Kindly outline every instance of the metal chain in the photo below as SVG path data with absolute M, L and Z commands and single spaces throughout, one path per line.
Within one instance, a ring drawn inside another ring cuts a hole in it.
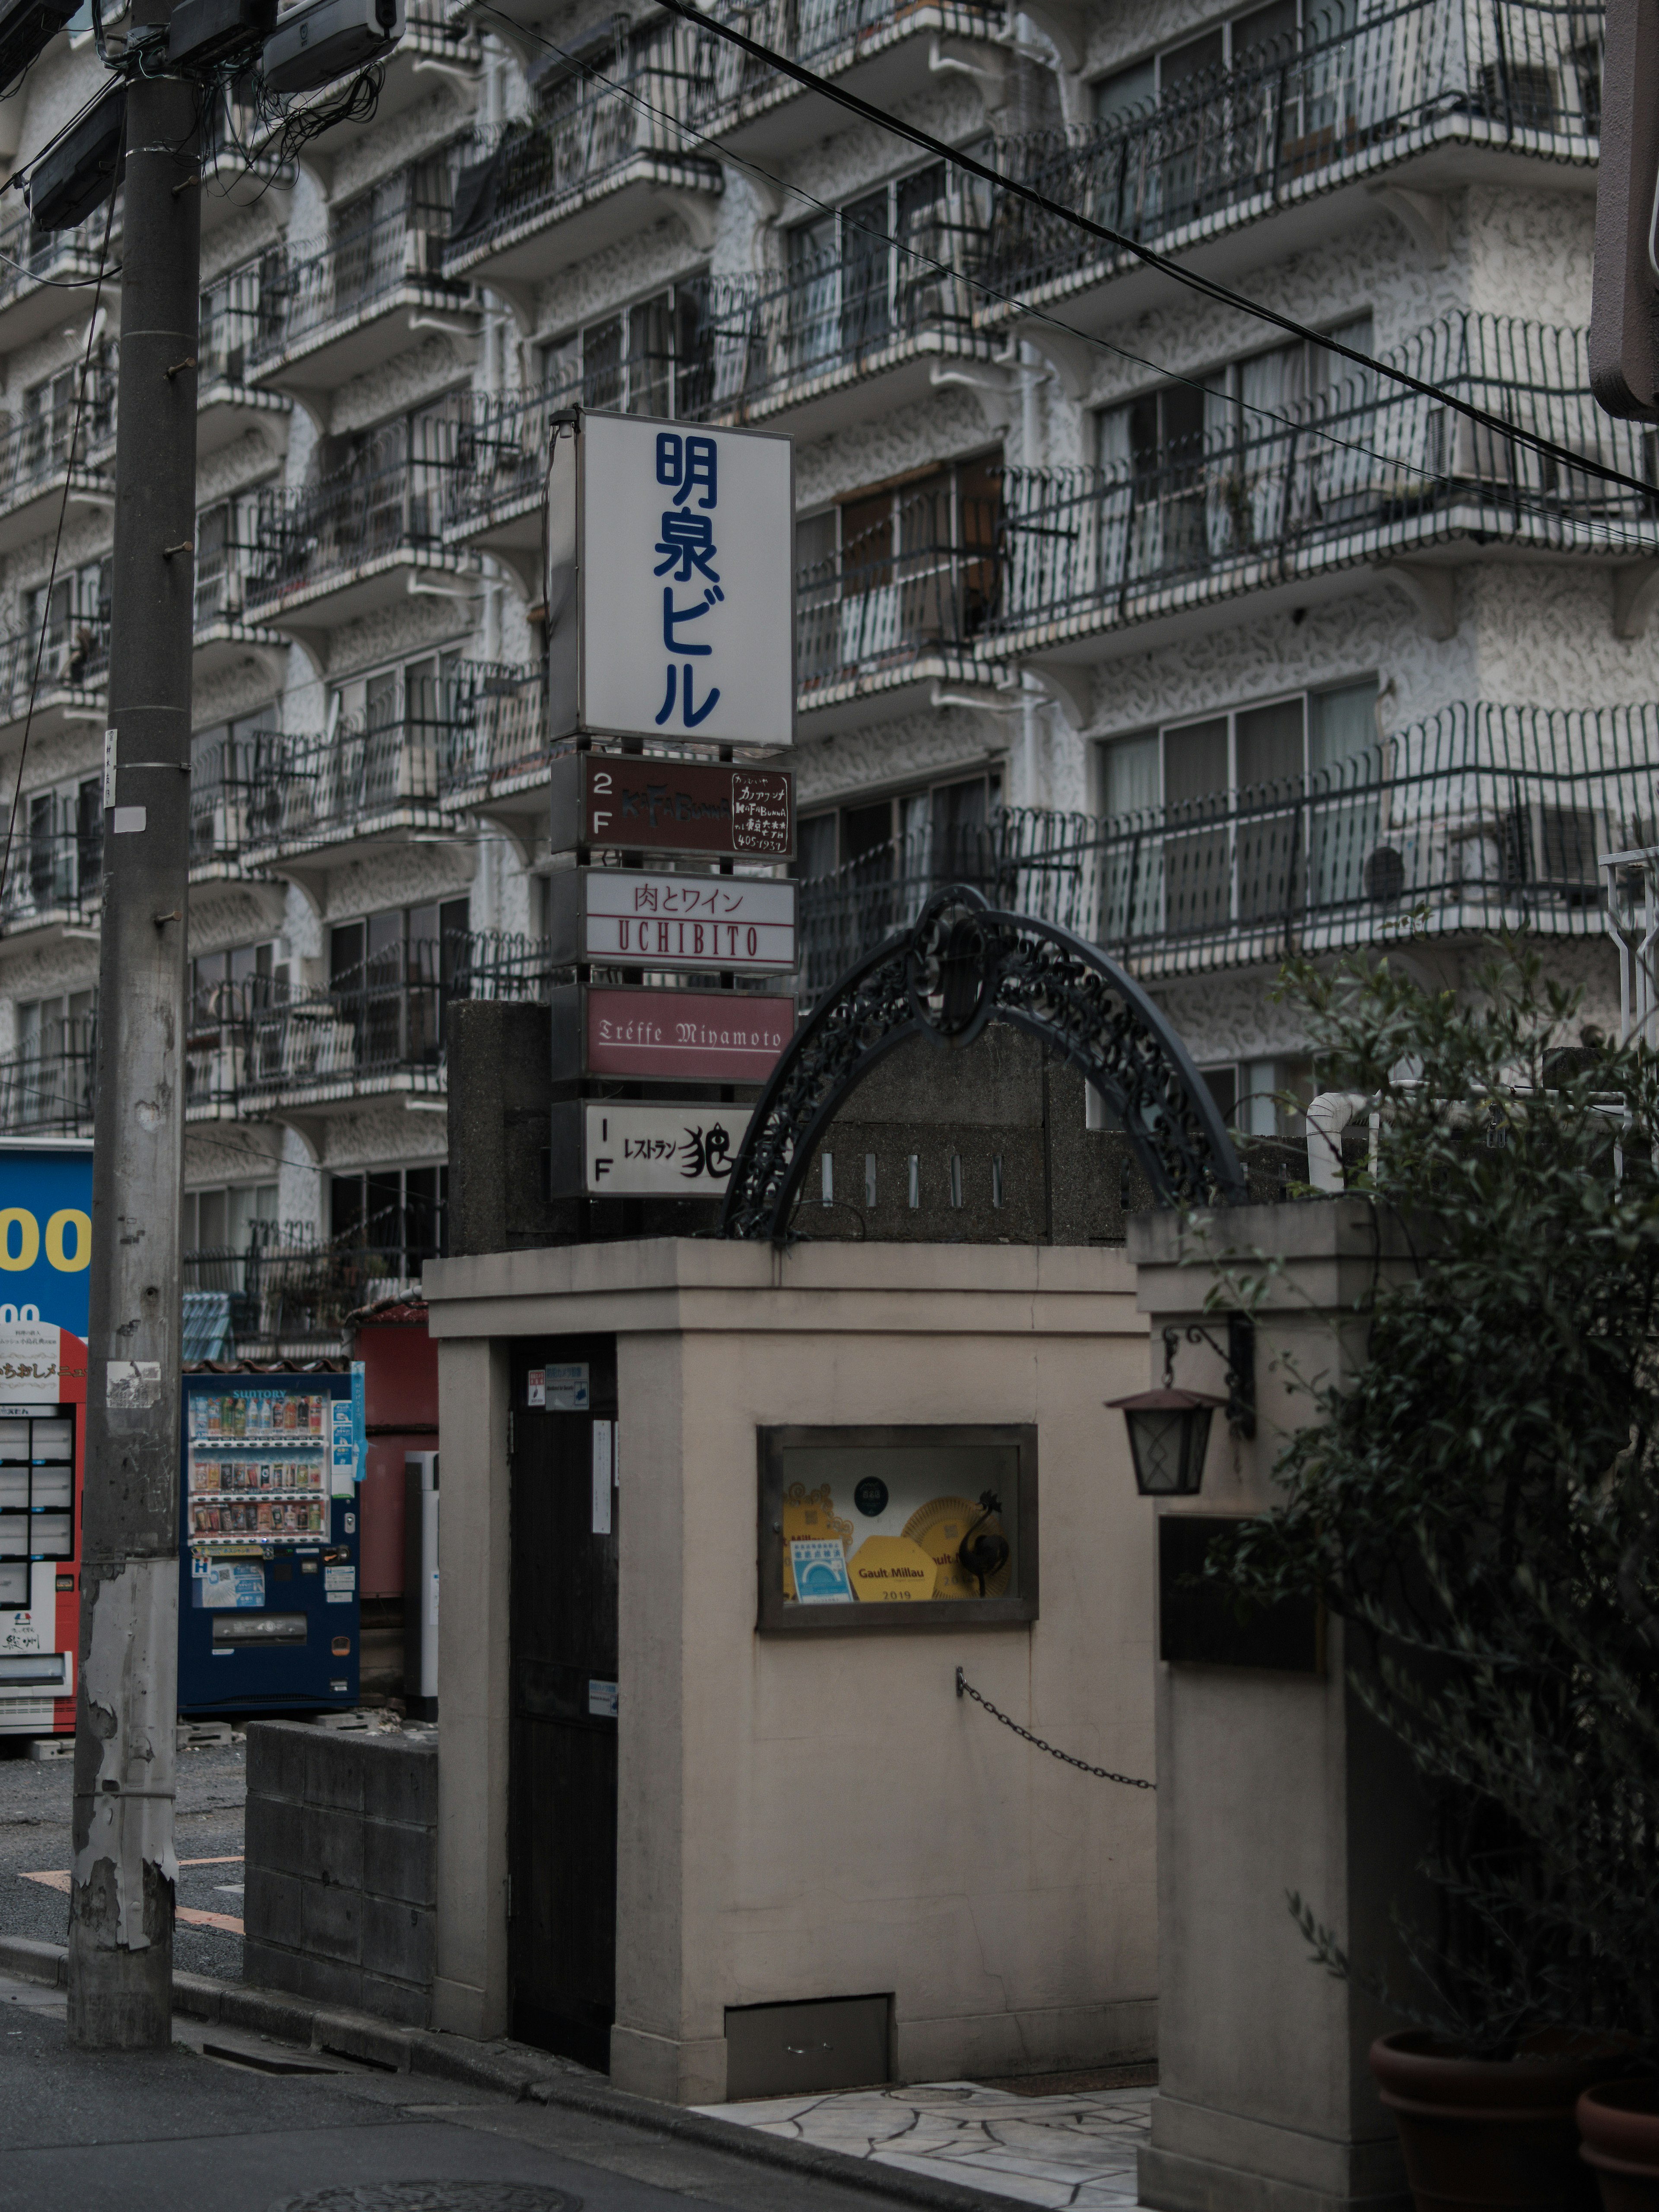
M 955 1674 L 957 1698 L 965 1696 L 977 1704 L 993 1717 L 1036 1748 L 1091 1776 L 1136 1789 L 1155 1790 L 1156 1783 L 1145 1779 L 1127 1777 L 1092 1765 L 1047 1743 L 1000 1711 L 965 1680 L 963 1671 L 959 1666 Z

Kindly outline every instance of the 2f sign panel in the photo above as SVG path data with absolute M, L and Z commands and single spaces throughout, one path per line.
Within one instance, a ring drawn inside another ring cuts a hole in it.
M 750 433 L 702 430 L 641 418 L 592 414 L 583 418 L 580 529 L 582 726 L 596 733 L 768 747 L 792 742 L 794 680 L 793 453 L 787 439 Z
M 84 1338 L 88 1326 L 88 1290 L 91 1249 L 92 1151 L 0 1146 L 0 1321 L 35 1320 Z

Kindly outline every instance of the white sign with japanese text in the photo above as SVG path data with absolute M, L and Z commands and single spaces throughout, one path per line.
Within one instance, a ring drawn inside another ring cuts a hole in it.
M 750 1120 L 750 1109 L 692 1102 L 677 1107 L 605 1103 L 584 1106 L 584 1170 L 588 1194 L 702 1197 L 723 1195 Z
M 585 413 L 579 437 L 558 440 L 548 476 L 548 600 L 550 696 L 555 738 L 577 731 L 674 742 L 774 748 L 793 743 L 794 702 L 794 530 L 792 441 L 772 434 L 712 429 L 639 416 Z
M 776 973 L 793 970 L 796 961 L 796 884 L 792 881 L 588 867 L 550 878 L 549 927 L 554 962 L 617 962 L 650 968 Z

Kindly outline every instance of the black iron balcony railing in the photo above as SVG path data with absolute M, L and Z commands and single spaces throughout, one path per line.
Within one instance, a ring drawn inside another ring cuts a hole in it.
M 429 1208 L 382 1208 L 343 1234 L 324 1240 L 307 1223 L 252 1223 L 246 1245 L 202 1248 L 182 1254 L 184 1290 L 217 1294 L 226 1299 L 229 1332 L 240 1357 L 251 1347 L 319 1346 L 342 1340 L 350 1313 L 365 1304 L 417 1284 L 424 1259 L 438 1255 L 442 1224 L 429 1218 Z
M 837 74 L 908 34 L 951 33 L 991 39 L 1001 30 L 1005 11 L 992 0 L 720 0 L 707 12 L 729 19 L 750 39 L 826 75 Z M 701 120 L 710 133 L 727 127 L 750 106 L 798 96 L 793 82 L 719 37 L 708 33 Z
M 802 884 L 803 989 L 817 996 L 852 962 L 915 916 L 929 890 L 947 881 L 969 881 L 1000 904 L 1068 927 L 1147 978 L 1261 963 L 1430 934 L 1473 935 L 1500 928 L 1598 937 L 1605 926 L 1597 854 L 1659 842 L 1659 708 L 1553 711 L 1481 703 L 1453 707 L 1316 775 L 1127 815 L 1102 817 L 1036 810 L 1000 811 L 984 830 L 960 832 L 945 851 L 923 839 L 878 848 L 830 876 Z
M 435 459 L 404 459 L 400 437 L 376 442 L 355 465 L 319 483 L 296 489 L 271 489 L 261 494 L 258 528 L 259 558 L 246 583 L 245 606 L 252 615 L 270 612 L 299 592 L 349 578 L 353 571 L 402 551 L 441 550 L 444 465 Z
M 84 223 L 70 230 L 51 232 L 38 230 L 26 213 L 0 229 L 0 313 L 18 299 L 72 270 L 76 275 L 97 274 L 109 225 L 111 266 L 118 258 L 122 225 L 122 210 L 118 192 L 112 222 L 106 206 L 101 206 Z
M 95 611 L 61 617 L 46 623 L 44 641 L 39 629 L 15 633 L 0 639 L 0 720 L 16 720 L 25 714 L 33 686 L 38 701 L 63 690 L 94 690 L 101 687 L 106 676 L 109 644 L 109 617 L 106 605 Z
M 82 826 L 43 826 L 29 819 L 29 801 L 25 798 L 12 837 L 11 853 L 0 900 L 0 930 L 11 934 L 56 922 L 84 923 L 94 910 L 101 896 L 103 828 L 101 813 L 87 815 Z
M 112 362 L 107 374 L 94 374 L 88 379 L 84 404 L 78 410 L 73 399 L 15 418 L 0 434 L 0 513 L 21 505 L 67 470 L 91 467 L 112 456 L 116 422 L 116 382 Z
M 1552 459 L 1425 397 L 1361 372 L 1325 397 L 1271 414 L 1231 414 L 1199 440 L 1127 455 L 1107 466 L 1007 472 L 1002 592 L 991 629 L 1001 634 L 1109 626 L 1205 597 L 1219 597 L 1458 537 L 1595 553 L 1650 554 L 1659 546 L 1659 489 L 1651 433 L 1602 415 L 1589 393 L 1583 333 L 1463 313 L 1430 326 L 1385 359 L 1589 460 L 1656 485 L 1650 497 Z
M 1141 242 L 1166 247 L 1185 232 L 1255 218 L 1284 202 L 1327 190 L 1448 137 L 1569 161 L 1594 160 L 1599 138 L 1601 90 L 1601 10 L 1541 0 L 1420 0 L 1358 15 L 1347 0 L 1310 10 L 1301 37 L 1254 48 L 1237 68 L 1195 75 L 1158 101 L 1064 136 L 1051 131 L 1006 140 L 999 149 L 999 167 L 1048 197 Z M 1092 283 L 1131 265 L 1133 258 L 1006 195 L 997 207 L 989 282 L 1018 295 L 1072 280 Z
M 447 219 L 439 212 L 398 210 L 344 230 L 331 239 L 298 241 L 266 255 L 259 263 L 258 309 L 240 319 L 248 331 L 246 361 L 249 374 L 256 374 L 331 328 L 396 300 L 406 286 L 448 290 L 441 268 Z
M 559 217 L 611 187 L 641 157 L 653 157 L 666 176 L 717 192 L 721 180 L 718 163 L 694 152 L 710 83 L 708 35 L 677 19 L 635 31 L 621 23 L 612 41 L 591 49 L 544 97 L 539 115 L 482 129 L 458 183 L 453 220 L 443 261 L 449 269 L 499 238 Z
M 218 280 L 201 295 L 198 355 L 198 388 L 204 390 L 216 382 L 243 385 L 256 363 L 282 350 L 289 287 L 283 248 L 272 248 Z
M 545 690 L 541 669 L 502 664 L 463 663 L 452 684 L 453 715 L 444 738 L 439 764 L 439 795 L 447 801 L 483 798 L 514 781 L 544 771 L 550 753 Z
M 198 634 L 221 622 L 236 620 L 244 614 L 252 586 L 264 574 L 269 551 L 260 537 L 261 504 L 246 494 L 239 499 L 221 502 L 198 514 L 193 591 L 193 624 Z
M 91 1134 L 95 1079 L 95 1022 L 90 1018 L 61 1018 L 52 1024 L 50 1037 L 29 1042 L 0 1057 L 0 1130 L 7 1133 Z
M 247 850 L 290 851 L 371 834 L 378 827 L 422 827 L 441 822 L 441 769 L 456 724 L 448 684 L 416 679 L 409 684 L 404 714 L 397 719 L 340 717 L 329 730 L 318 733 L 267 732 L 254 744 L 243 817 Z
M 264 977 L 211 987 L 192 1007 L 187 1043 L 186 1108 L 222 1116 L 265 1110 L 286 1098 L 345 1099 L 398 1089 L 442 1095 L 444 1089 L 444 1009 L 453 998 L 532 1000 L 544 996 L 552 978 L 545 941 L 496 933 L 449 932 L 441 939 L 404 940 L 316 988 L 293 992 Z
M 812 694 L 903 668 L 921 659 L 969 659 L 995 599 L 998 511 L 994 502 L 926 494 L 901 503 L 896 515 L 824 562 L 803 568 L 797 575 L 797 672 L 802 702 L 810 704 Z

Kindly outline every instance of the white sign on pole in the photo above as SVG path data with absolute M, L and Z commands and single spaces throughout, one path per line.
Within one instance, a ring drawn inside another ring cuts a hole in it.
M 689 1102 L 675 1106 L 599 1103 L 583 1104 L 583 1176 L 586 1194 L 696 1197 L 723 1196 L 751 1118 L 750 1109 Z
M 549 690 L 552 737 L 586 733 L 770 748 L 793 743 L 794 699 L 794 530 L 792 441 L 774 434 L 709 429 L 641 416 L 583 413 L 578 432 L 556 438 L 547 477 Z
M 793 970 L 796 961 L 796 885 L 793 881 L 585 867 L 549 878 L 550 957 L 557 963 L 615 961 L 654 968 L 770 973 Z

